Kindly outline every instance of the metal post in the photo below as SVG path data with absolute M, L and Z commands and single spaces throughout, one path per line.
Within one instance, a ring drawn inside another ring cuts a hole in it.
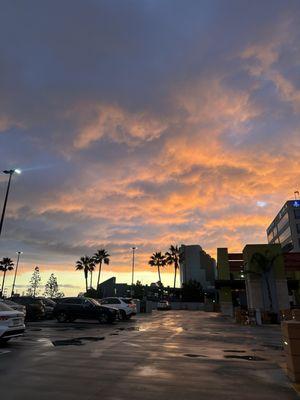
M 0 237 L 1 235 L 3 225 L 4 219 L 6 208 L 8 197 L 9 191 L 10 189 L 11 179 L 14 172 L 14 170 L 9 170 L 11 171 L 4 172 L 9 174 L 9 178 L 7 187 L 6 194 L 3 207 L 1 219 L 0 224 Z
M 12 287 L 11 296 L 11 298 L 14 294 L 14 291 L 16 279 L 18 268 L 20 256 L 22 253 L 23 252 L 19 251 L 18 250 L 17 255 L 18 253 L 16 266 L 15 273 Z
M 135 259 L 135 250 L 137 249 L 136 247 L 132 247 L 132 274 L 131 291 L 131 297 L 133 297 L 133 291 L 134 279 L 134 275 Z

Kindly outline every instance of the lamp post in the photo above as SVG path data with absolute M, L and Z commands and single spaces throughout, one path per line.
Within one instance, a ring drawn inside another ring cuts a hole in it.
M 6 193 L 3 207 L 0 224 L 0 237 L 1 235 L 3 224 L 6 208 L 10 187 L 12 176 L 15 173 L 20 174 L 21 172 L 21 170 L 17 169 L 13 169 L 9 170 L 4 170 L 3 173 L 9 175 L 8 183 Z
M 132 252 L 132 274 L 131 291 L 131 297 L 133 297 L 133 291 L 134 279 L 134 275 L 135 259 L 135 252 L 137 249 L 137 247 L 133 247 L 131 248 Z
M 14 294 L 14 291 L 16 279 L 18 268 L 20 256 L 22 254 L 24 254 L 20 251 L 18 251 L 17 253 L 18 257 L 17 255 L 17 260 L 15 272 L 14 277 L 12 288 L 11 294 L 11 298 Z

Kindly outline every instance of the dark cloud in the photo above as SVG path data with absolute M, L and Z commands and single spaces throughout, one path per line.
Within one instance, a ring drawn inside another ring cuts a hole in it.
M 110 1 L 94 0 L 14 1 L 6 0 L 1 3 L 0 26 L 0 165 L 2 169 L 20 167 L 25 170 L 21 176 L 14 176 L 0 251 L 12 254 L 21 247 L 27 253 L 29 262 L 42 262 L 63 267 L 72 263 L 79 255 L 92 252 L 99 246 L 106 245 L 116 258 L 115 263 L 125 270 L 129 248 L 137 242 L 142 263 L 153 249 L 166 248 L 170 242 L 201 243 L 211 251 L 224 244 L 240 248 L 246 241 L 265 240 L 265 225 L 288 195 L 291 187 L 296 187 L 298 174 L 300 89 L 299 62 L 299 36 L 300 8 L 298 0 L 248 1 L 114 0 Z M 6 177 L 0 178 L 0 193 L 4 196 Z M 263 209 L 256 206 L 257 200 L 267 202 L 268 206 Z

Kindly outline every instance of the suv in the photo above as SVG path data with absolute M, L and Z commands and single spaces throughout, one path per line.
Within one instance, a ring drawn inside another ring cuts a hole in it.
M 40 299 L 31 297 L 29 296 L 15 296 L 8 299 L 18 304 L 20 304 L 26 307 L 26 319 L 30 321 L 31 320 L 37 320 L 45 318 L 46 313 L 45 312 L 45 307 L 43 303 Z
M 46 318 L 51 319 L 53 318 L 53 311 L 56 304 L 55 301 L 54 301 L 51 299 L 43 297 L 38 297 L 39 300 L 41 300 L 45 308 L 45 314 Z
M 128 298 L 108 297 L 110 298 L 105 298 L 98 300 L 101 305 L 106 306 L 111 306 L 118 309 L 121 319 L 126 320 L 126 319 L 130 319 L 132 315 L 136 315 L 136 304 L 131 300 L 133 299 Z
M 100 322 L 113 323 L 116 319 L 118 314 L 118 310 L 114 308 L 106 307 L 101 306 L 96 300 L 90 298 L 82 297 L 70 297 L 61 299 L 60 298 L 60 302 L 56 304 L 53 312 L 53 316 L 57 318 L 58 322 L 72 322 L 78 319 L 96 319 Z

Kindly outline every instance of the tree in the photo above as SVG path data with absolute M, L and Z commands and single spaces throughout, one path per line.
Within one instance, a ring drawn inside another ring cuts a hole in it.
M 4 257 L 0 262 L 0 270 L 3 271 L 3 275 L 1 291 L 0 295 L 2 298 L 3 294 L 3 293 L 5 281 L 7 271 L 9 271 L 13 270 L 14 266 L 14 265 L 13 261 L 9 258 L 8 257 Z
M 153 253 L 149 260 L 148 264 L 153 267 L 157 267 L 159 279 L 159 282 L 161 282 L 161 278 L 160 269 L 161 267 L 165 267 L 166 263 L 166 257 L 160 252 L 157 252 Z
M 58 283 L 57 280 L 56 276 L 52 273 L 49 278 L 45 286 L 44 296 L 46 297 L 55 298 L 59 298 L 64 297 L 64 293 L 60 292 L 59 291 Z
M 39 268 L 40 267 L 36 266 L 30 280 L 29 285 L 27 292 L 27 295 L 34 297 L 39 294 L 39 289 L 41 282 L 41 280 Z
M 95 265 L 94 260 L 92 257 L 86 256 L 82 256 L 76 263 L 76 270 L 83 270 L 85 279 L 86 291 L 87 293 L 88 289 L 88 281 L 87 283 L 88 278 L 88 274 L 91 270 L 92 267 L 93 269 Z
M 191 302 L 195 302 L 204 301 L 203 290 L 201 283 L 195 280 L 190 280 L 186 283 L 183 283 L 182 288 L 182 300 L 185 301 Z
M 93 281 L 93 273 L 95 269 L 95 264 L 94 264 L 90 266 L 90 289 L 92 289 Z
M 94 261 L 95 264 L 99 264 L 99 268 L 97 282 L 96 290 L 98 290 L 98 285 L 99 287 L 101 273 L 102 267 L 102 263 L 109 265 L 110 261 L 110 256 L 105 249 L 99 249 L 101 250 L 97 250 L 93 257 Z
M 166 263 L 170 265 L 174 264 L 174 289 L 176 286 L 176 281 L 177 271 L 179 268 L 180 263 L 182 262 L 184 257 L 183 253 L 178 247 L 178 246 L 171 245 L 168 252 L 167 251 L 165 255 L 166 257 Z
M 141 282 L 142 281 L 137 280 L 136 284 L 133 287 L 133 296 L 135 299 L 139 299 L 142 300 L 144 297 L 144 288 Z

